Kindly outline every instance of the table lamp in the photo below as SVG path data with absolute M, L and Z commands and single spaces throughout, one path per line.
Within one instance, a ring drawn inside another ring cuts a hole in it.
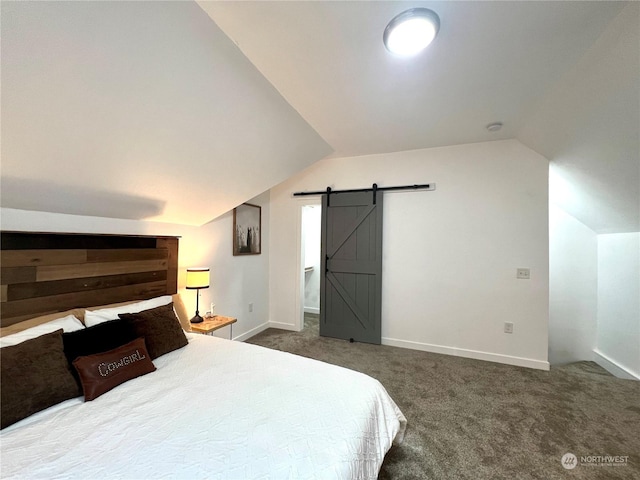
M 186 289 L 193 289 L 197 290 L 196 301 L 196 309 L 195 316 L 189 321 L 192 323 L 199 323 L 203 322 L 203 318 L 199 314 L 199 289 L 209 288 L 210 276 L 210 268 L 187 268 Z

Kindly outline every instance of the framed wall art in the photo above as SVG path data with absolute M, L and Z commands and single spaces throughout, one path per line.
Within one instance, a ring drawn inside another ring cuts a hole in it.
M 261 207 L 250 204 L 242 204 L 234 209 L 233 214 L 233 256 L 244 255 L 256 255 L 261 253 Z

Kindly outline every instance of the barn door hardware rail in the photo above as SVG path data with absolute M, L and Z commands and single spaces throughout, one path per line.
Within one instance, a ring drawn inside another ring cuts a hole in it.
M 331 194 L 364 192 L 373 192 L 373 203 L 376 204 L 376 196 L 377 192 L 390 191 L 421 190 L 428 190 L 430 191 L 435 190 L 436 183 L 407 185 L 402 186 L 380 187 L 375 183 L 369 188 L 337 190 L 333 190 L 329 187 L 323 191 L 299 192 L 292 193 L 295 196 L 305 196 L 327 194 L 329 199 Z

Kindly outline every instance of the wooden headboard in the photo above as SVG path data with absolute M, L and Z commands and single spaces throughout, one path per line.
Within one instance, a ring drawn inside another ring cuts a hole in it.
M 47 233 L 1 232 L 0 285 L 0 324 L 4 327 L 30 318 L 80 307 L 88 307 L 177 293 L 178 253 L 178 237 L 136 236 Z

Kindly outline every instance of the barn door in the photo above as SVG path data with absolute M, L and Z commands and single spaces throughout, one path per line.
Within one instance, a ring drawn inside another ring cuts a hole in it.
M 374 196 L 374 192 L 323 194 L 322 217 L 322 257 L 320 303 L 320 335 L 337 338 L 377 344 L 381 344 L 382 221 L 383 194 L 378 193 Z

